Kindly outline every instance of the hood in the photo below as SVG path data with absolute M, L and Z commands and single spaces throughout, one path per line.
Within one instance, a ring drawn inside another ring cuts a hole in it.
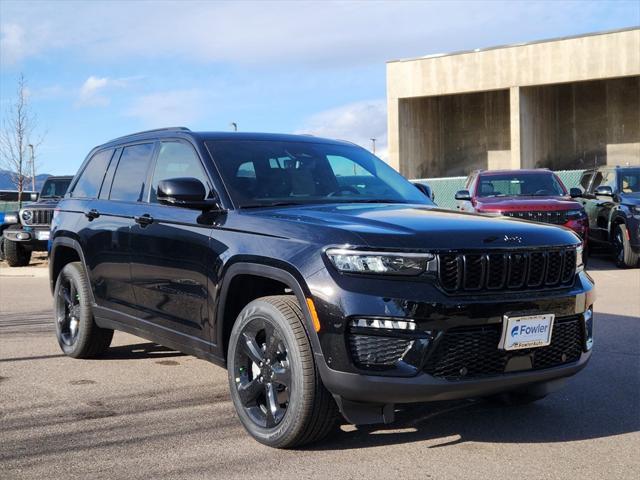
M 33 209 L 48 209 L 55 208 L 61 199 L 57 198 L 42 198 L 36 202 L 24 204 L 22 208 Z
M 582 205 L 578 202 L 568 197 L 510 196 L 505 197 L 486 197 L 477 199 L 476 207 L 478 210 L 491 211 L 526 211 L 530 210 L 539 211 L 552 211 L 582 209 Z
M 496 218 L 473 214 L 439 209 L 423 205 L 373 204 L 332 204 L 298 207 L 271 208 L 252 212 L 249 214 L 266 219 L 293 222 L 299 227 L 313 228 L 317 237 L 320 229 L 326 229 L 325 235 L 320 235 L 328 244 L 336 244 L 336 238 L 345 238 L 345 235 L 332 234 L 337 228 L 343 233 L 350 232 L 354 244 L 376 248 L 427 249 L 476 249 L 554 246 L 580 243 L 577 236 L 565 228 L 512 219 Z M 270 228 L 274 227 L 273 222 L 268 222 Z

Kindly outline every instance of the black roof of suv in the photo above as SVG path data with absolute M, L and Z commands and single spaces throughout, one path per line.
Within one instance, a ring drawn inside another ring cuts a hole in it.
M 122 137 L 95 148 L 80 169 L 53 222 L 50 277 L 56 305 L 58 341 L 65 354 L 80 358 L 95 356 L 109 347 L 114 329 L 127 331 L 227 367 L 233 404 L 244 427 L 259 441 L 275 447 L 290 447 L 320 439 L 334 427 L 338 410 L 350 422 L 361 424 L 393 420 L 395 404 L 501 393 L 530 399 L 541 398 L 587 364 L 591 347 L 593 284 L 583 270 L 580 239 L 571 231 L 553 226 L 441 210 L 394 169 L 364 149 L 348 142 L 296 135 L 192 132 L 185 129 L 164 129 Z

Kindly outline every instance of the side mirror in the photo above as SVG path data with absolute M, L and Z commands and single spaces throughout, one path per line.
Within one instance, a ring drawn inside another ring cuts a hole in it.
M 455 195 L 455 199 L 457 200 L 466 201 L 470 201 L 472 200 L 470 192 L 467 190 L 459 190 Z
M 425 195 L 425 196 L 433 201 L 435 200 L 435 195 L 432 190 L 430 186 L 423 183 L 415 182 L 414 181 L 413 185 Z
M 574 187 L 572 188 L 570 188 L 569 194 L 571 198 L 575 198 L 582 197 L 583 195 L 582 189 Z
M 611 187 L 609 186 L 600 186 L 595 189 L 595 192 L 594 192 L 596 196 L 608 196 L 613 197 L 613 191 Z
M 205 211 L 220 208 L 215 200 L 206 198 L 207 193 L 205 187 L 199 179 L 188 177 L 176 178 L 159 181 L 156 194 L 158 202 L 162 204 Z
M 35 201 L 34 202 L 38 200 L 39 194 L 37 193 L 31 193 L 30 196 L 31 201 Z

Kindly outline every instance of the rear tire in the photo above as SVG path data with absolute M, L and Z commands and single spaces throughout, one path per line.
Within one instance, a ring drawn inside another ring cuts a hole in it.
M 60 346 L 65 355 L 75 358 L 92 358 L 98 356 L 106 351 L 112 342 L 113 330 L 100 328 L 94 321 L 91 305 L 90 287 L 81 262 L 73 262 L 66 265 L 59 274 L 54 291 L 54 307 L 56 327 L 56 335 Z
M 228 374 L 232 400 L 239 418 L 248 433 L 261 443 L 275 448 L 291 448 L 318 441 L 327 436 L 337 426 L 338 410 L 334 400 L 322 383 L 314 361 L 313 352 L 303 324 L 304 320 L 303 312 L 295 297 L 288 295 L 262 297 L 247 305 L 238 316 L 231 333 L 228 352 Z
M 631 247 L 627 228 L 625 224 L 617 224 L 614 229 L 613 235 L 614 257 L 617 267 L 622 268 L 632 268 L 638 265 L 639 255 L 632 250 Z
M 4 238 L 4 251 L 7 262 L 9 266 L 14 267 L 21 267 L 26 266 L 30 263 L 31 255 L 31 251 L 29 251 L 21 244 Z

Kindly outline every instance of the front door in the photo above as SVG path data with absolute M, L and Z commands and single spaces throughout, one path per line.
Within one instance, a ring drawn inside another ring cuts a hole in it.
M 210 258 L 209 247 L 211 226 L 197 221 L 202 212 L 190 209 L 158 204 L 156 194 L 158 182 L 165 179 L 183 177 L 193 177 L 203 182 L 207 190 L 211 193 L 211 184 L 193 147 L 185 141 L 162 141 L 160 146 L 147 197 L 138 207 L 131 231 L 131 265 L 132 285 L 138 311 L 136 316 L 151 323 L 175 340 L 201 350 L 210 351 L 212 337 L 208 309 L 208 270 L 214 267 L 215 259 Z

